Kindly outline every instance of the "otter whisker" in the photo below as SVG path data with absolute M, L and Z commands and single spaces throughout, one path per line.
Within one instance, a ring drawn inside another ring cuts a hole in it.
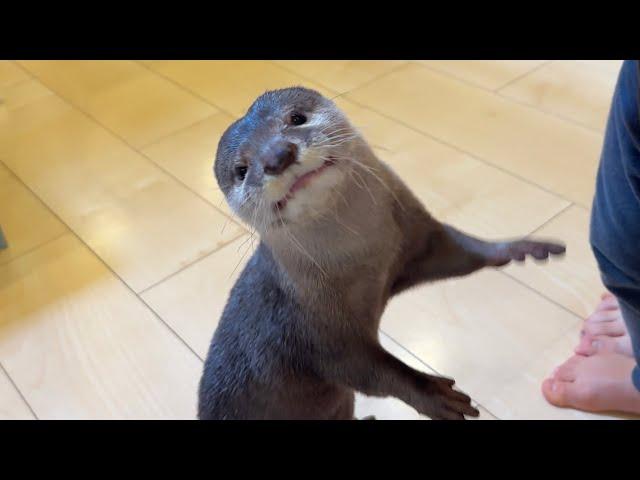
M 357 135 L 357 132 L 355 132 L 351 129 L 343 129 L 326 134 L 326 138 L 333 139 L 337 138 L 341 136 L 352 136 Z
M 319 134 L 323 134 L 332 129 L 330 133 L 333 133 L 343 131 L 349 131 L 352 129 L 348 126 L 338 126 L 338 128 L 331 124 L 330 124 L 319 130 Z
M 320 265 L 304 248 L 301 243 L 297 240 L 293 234 L 286 226 L 278 210 L 278 216 L 279 216 L 284 230 L 287 235 L 292 242 L 304 255 L 308 257 L 313 264 L 317 267 L 326 278 L 328 278 L 328 275 Z
M 256 192 L 249 198 L 254 197 L 259 199 L 256 203 L 254 199 L 253 219 L 250 232 L 248 236 L 238 247 L 237 252 L 239 252 L 243 245 L 245 245 L 249 241 L 251 241 L 243 253 L 240 259 L 229 276 L 230 279 L 234 274 L 237 269 L 253 246 L 253 240 L 255 236 L 257 225 L 256 227 L 257 214 L 259 210 L 262 206 L 262 200 Z
M 247 252 L 248 252 L 248 248 L 241 257 L 240 259 L 229 276 L 228 278 L 230 279 L 234 274 L 237 269 L 242 262 L 245 257 Z
M 318 149 L 322 148 L 324 149 L 335 148 L 345 144 L 353 140 L 354 136 L 353 138 L 343 139 L 337 141 L 325 142 L 319 142 L 314 144 L 310 147 L 308 148 L 313 149 Z
M 250 236 L 238 247 L 237 251 L 239 252 L 241 247 L 250 239 L 255 235 L 256 230 L 257 226 L 256 225 L 257 215 L 260 205 L 260 199 L 258 195 L 254 193 L 250 198 L 254 201 L 253 216 L 250 226 L 251 227 L 249 231 Z
M 397 196 L 397 195 L 380 176 L 376 174 L 374 169 L 370 169 L 369 172 L 392 196 L 397 203 L 403 211 L 405 211 L 405 207 L 404 206 Z
M 336 194 L 340 196 L 346 206 L 348 206 L 348 203 L 342 192 L 339 191 L 337 187 L 333 187 L 335 188 L 331 188 L 331 191 Z
M 253 239 L 255 235 L 257 228 L 258 211 L 262 211 L 262 209 L 264 205 L 264 200 L 261 196 L 256 193 L 254 195 L 257 199 L 256 205 L 254 211 L 254 215 L 252 223 L 253 227 L 253 229 L 251 233 L 251 245 L 253 245 Z
M 310 206 L 307 207 L 312 211 L 313 215 L 314 213 L 314 218 L 312 218 L 312 223 L 317 224 L 325 220 L 329 217 L 328 213 L 325 213 L 321 212 L 314 208 Z
M 347 139 L 343 139 L 338 141 L 334 141 L 329 143 L 319 143 L 315 145 L 313 145 L 313 147 L 326 149 L 340 147 L 340 146 L 348 143 L 353 140 L 353 138 L 349 138 Z
M 354 169 L 352 169 L 351 171 L 350 169 L 350 174 L 354 180 L 360 187 L 365 189 L 369 194 L 371 198 L 373 203 L 377 206 L 378 206 L 378 204 L 371 190 L 367 184 L 367 183 L 362 177 L 358 171 Z M 357 175 L 358 179 L 363 183 L 359 184 L 355 179 Z
M 315 150 L 320 151 L 327 152 L 331 149 L 339 147 L 345 143 L 347 142 L 345 140 L 345 142 L 330 144 L 313 145 L 312 147 L 309 147 L 309 150 Z
M 343 133 L 332 135 L 325 136 L 322 142 L 318 142 L 321 144 L 329 142 L 338 141 L 342 141 L 342 140 L 346 141 L 351 139 L 356 138 L 359 136 L 357 133 L 350 132 L 346 132 L 344 133 Z
M 390 153 L 394 153 L 393 150 L 390 149 L 377 144 L 369 143 L 370 146 Z
M 337 223 L 348 231 L 355 235 L 359 237 L 361 236 L 359 232 L 354 229 L 350 227 L 341 220 L 338 212 L 337 209 L 333 210 L 334 216 L 333 217 L 336 222 Z
M 343 129 L 345 130 L 341 130 L 329 133 L 330 134 L 318 135 L 318 136 L 322 137 L 325 141 L 328 140 L 337 139 L 344 136 L 344 137 L 348 136 L 353 137 L 359 136 L 357 132 L 355 132 L 351 129 Z
M 238 246 L 237 251 L 238 253 L 242 247 L 253 237 L 253 232 L 250 232 L 250 233 L 244 241 Z
M 391 194 L 394 199 L 398 204 L 403 211 L 405 211 L 404 205 L 400 201 L 396 194 L 380 177 L 377 173 L 376 169 L 352 158 L 346 157 L 335 157 L 337 158 L 348 161 L 361 168 L 372 176 Z
M 268 226 L 266 220 L 266 219 L 263 215 L 260 221 L 260 231 L 268 232 Z M 260 211 L 265 211 L 263 210 L 265 203 L 265 202 L 264 198 L 260 198 L 259 203 L 260 207 Z M 254 238 L 255 240 L 255 235 L 252 234 L 251 241 L 251 248 L 253 248 Z M 254 227 L 254 234 L 256 230 Z
M 359 179 L 354 175 L 358 173 L 354 171 L 356 170 L 349 170 L 345 171 L 347 172 L 354 182 L 360 189 L 364 190 L 365 188 L 364 182 L 361 176 L 359 175 L 358 174 Z
M 226 227 L 230 220 L 229 217 L 227 217 L 222 228 L 220 235 L 223 235 Z

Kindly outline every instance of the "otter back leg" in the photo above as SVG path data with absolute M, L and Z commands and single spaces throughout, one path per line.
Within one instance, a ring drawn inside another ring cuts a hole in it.
M 498 267 L 506 265 L 514 260 L 522 263 L 528 255 L 540 261 L 546 259 L 551 255 L 557 255 L 565 253 L 565 246 L 559 243 L 539 241 L 524 239 L 492 242 L 478 239 L 468 235 L 448 225 L 443 224 L 435 231 L 431 230 L 422 243 L 416 247 L 416 252 L 406 264 L 394 283 L 391 291 L 392 295 L 420 283 L 458 276 L 463 276 L 485 267 Z

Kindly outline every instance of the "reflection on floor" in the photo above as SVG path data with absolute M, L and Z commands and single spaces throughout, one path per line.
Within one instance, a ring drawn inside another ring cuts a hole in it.
M 620 62 L 471 61 L 254 62 L 106 61 L 100 62 L 0 61 L 0 222 L 10 244 L 0 255 L 0 418 L 194 418 L 196 388 L 207 346 L 248 245 L 246 228 L 232 218 L 210 170 L 220 133 L 265 89 L 303 84 L 331 96 L 437 217 L 478 235 L 501 237 L 533 233 L 565 239 L 570 249 L 564 261 L 542 266 L 530 263 L 419 288 L 393 299 L 383 318 L 381 339 L 385 347 L 411 366 L 452 376 L 480 407 L 483 418 L 604 418 L 549 406 L 539 393 L 541 380 L 575 347 L 581 320 L 597 302 L 602 289 L 587 241 L 588 211 L 608 107 Z M 416 411 L 396 400 L 358 397 L 357 414 L 389 418 L 420 418 Z

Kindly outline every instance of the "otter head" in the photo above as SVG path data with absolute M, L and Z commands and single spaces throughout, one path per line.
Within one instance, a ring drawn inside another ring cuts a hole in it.
M 359 136 L 333 102 L 315 91 L 298 87 L 267 92 L 258 98 L 243 117 L 232 124 L 223 135 L 219 142 L 214 168 L 217 181 L 233 211 L 242 219 L 260 232 L 286 224 L 299 224 L 322 215 L 333 206 L 338 191 L 348 176 L 347 160 L 351 149 Z

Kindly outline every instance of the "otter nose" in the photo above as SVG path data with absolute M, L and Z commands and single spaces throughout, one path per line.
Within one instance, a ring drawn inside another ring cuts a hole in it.
M 275 149 L 275 154 L 271 155 L 265 160 L 264 167 L 264 173 L 271 175 L 279 175 L 297 160 L 297 156 L 298 150 L 296 145 L 292 143 L 287 143 Z

